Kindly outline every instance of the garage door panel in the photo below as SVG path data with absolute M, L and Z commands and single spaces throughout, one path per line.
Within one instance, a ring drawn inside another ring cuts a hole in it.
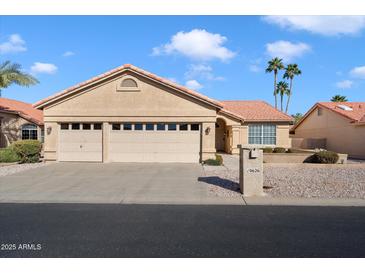
M 59 141 L 59 150 L 58 161 L 79 161 L 98 162 L 102 162 L 102 130 L 60 130 Z
M 135 131 L 111 130 L 110 134 L 109 153 L 110 161 L 115 162 L 195 162 L 199 162 L 200 156 L 200 131 L 145 131 Z

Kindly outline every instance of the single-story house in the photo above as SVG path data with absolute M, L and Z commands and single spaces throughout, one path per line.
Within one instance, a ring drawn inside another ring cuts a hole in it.
M 293 119 L 263 101 L 218 101 L 134 66 L 127 64 L 69 88 L 34 104 L 35 109 L 43 110 L 45 129 L 44 157 L 46 161 L 84 161 L 107 162 L 196 162 L 215 157 L 216 151 L 224 151 L 228 153 L 238 153 L 237 144 L 261 146 L 271 146 L 290 147 L 289 129 Z
M 340 153 L 348 154 L 352 157 L 365 159 L 365 102 L 320 102 L 315 104 L 291 130 L 293 134 L 293 145 L 302 148 L 322 148 Z
M 43 111 L 33 108 L 32 104 L 5 98 L 0 98 L 0 143 L 0 147 L 6 147 L 14 141 L 18 140 L 33 139 L 42 141 L 43 137 Z

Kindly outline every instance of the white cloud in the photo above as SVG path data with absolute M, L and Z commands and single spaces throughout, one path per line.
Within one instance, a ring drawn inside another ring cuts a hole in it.
M 323 35 L 327 36 L 346 35 L 348 34 L 353 35 L 358 33 L 365 28 L 365 16 L 266 16 L 263 17 L 264 21 L 277 25 L 284 29 L 295 30 L 304 30 L 309 32 Z
M 296 43 L 293 43 L 289 41 L 280 40 L 275 42 L 266 44 L 266 52 L 269 56 L 282 58 L 282 59 L 287 62 L 297 57 L 300 57 L 311 50 L 311 48 L 308 44 L 300 42 Z
M 213 70 L 211 66 L 202 64 L 191 64 L 189 67 L 188 71 L 185 74 L 185 78 L 190 79 L 194 78 L 198 78 L 208 80 L 216 80 L 220 81 L 224 80 L 224 77 L 219 76 L 215 76 L 213 73 Z
M 179 83 L 177 79 L 173 77 L 168 77 L 167 79 L 172 82 L 177 83 Z
M 36 62 L 31 66 L 31 73 L 34 74 L 38 74 L 42 73 L 47 74 L 52 74 L 56 73 L 58 69 L 56 65 L 50 63 L 46 63 Z
M 187 82 L 186 80 L 185 86 L 190 89 L 197 90 L 201 89 L 202 87 L 203 89 L 203 85 L 198 82 L 199 81 L 193 80 L 188 80 Z
M 63 54 L 64 57 L 69 57 L 75 55 L 75 53 L 71 51 L 67 51 L 64 53 Z
M 340 89 L 350 89 L 353 85 L 353 81 L 347 80 L 342 80 L 344 81 L 340 81 L 336 83 L 336 87 Z
M 207 61 L 209 60 L 218 59 L 222 61 L 226 61 L 234 57 L 235 53 L 222 45 L 227 41 L 227 38 L 219 34 L 214 34 L 202 29 L 194 29 L 189 32 L 185 32 L 181 31 L 172 36 L 170 42 L 158 47 L 153 48 L 153 55 L 171 54 L 178 53 L 186 56 L 192 59 L 199 60 Z
M 26 45 L 25 47 L 25 42 L 21 37 L 19 34 L 12 34 L 7 41 L 0 44 L 0 54 L 15 53 L 19 52 L 23 52 L 27 50 Z
M 350 75 L 355 78 L 365 79 L 365 66 L 354 67 L 350 72 Z
M 256 73 L 261 71 L 261 69 L 259 65 L 255 64 L 251 64 L 250 66 L 249 64 L 249 69 L 251 72 L 255 72 Z

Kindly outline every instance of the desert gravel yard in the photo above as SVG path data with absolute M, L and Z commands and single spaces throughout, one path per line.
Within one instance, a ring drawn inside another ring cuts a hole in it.
M 365 199 L 365 164 L 330 165 L 312 164 L 264 164 L 264 192 L 273 197 L 291 197 L 314 198 L 358 198 Z M 209 182 L 209 190 L 211 195 L 231 197 L 240 195 L 239 191 L 238 176 L 238 169 L 224 166 L 218 167 L 209 167 L 205 166 L 204 169 Z
M 0 166 L 0 177 L 9 175 L 24 171 L 40 167 L 47 165 L 45 163 L 41 162 L 42 163 L 38 163 L 20 164 L 10 164 L 12 165 L 7 164 L 7 165 Z

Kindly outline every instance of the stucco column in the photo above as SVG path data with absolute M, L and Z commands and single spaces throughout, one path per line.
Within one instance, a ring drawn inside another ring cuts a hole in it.
M 102 140 L 103 162 L 107 163 L 107 162 L 111 161 L 109 159 L 109 140 L 110 128 L 110 124 L 107 122 L 103 122 L 103 128 L 102 126 L 103 131 L 102 136 Z
M 44 157 L 45 161 L 56 161 L 57 159 L 58 142 L 59 126 L 60 125 L 55 122 L 45 122 L 44 125 L 44 141 L 45 139 L 44 146 Z
M 239 152 L 238 145 L 241 144 L 241 126 L 232 126 L 231 135 L 232 133 L 232 146 L 231 153 L 234 154 L 238 154 Z
M 206 160 L 210 158 L 215 158 L 216 149 L 215 146 L 215 122 L 208 122 L 206 123 L 202 123 L 201 135 L 202 143 L 202 161 Z

